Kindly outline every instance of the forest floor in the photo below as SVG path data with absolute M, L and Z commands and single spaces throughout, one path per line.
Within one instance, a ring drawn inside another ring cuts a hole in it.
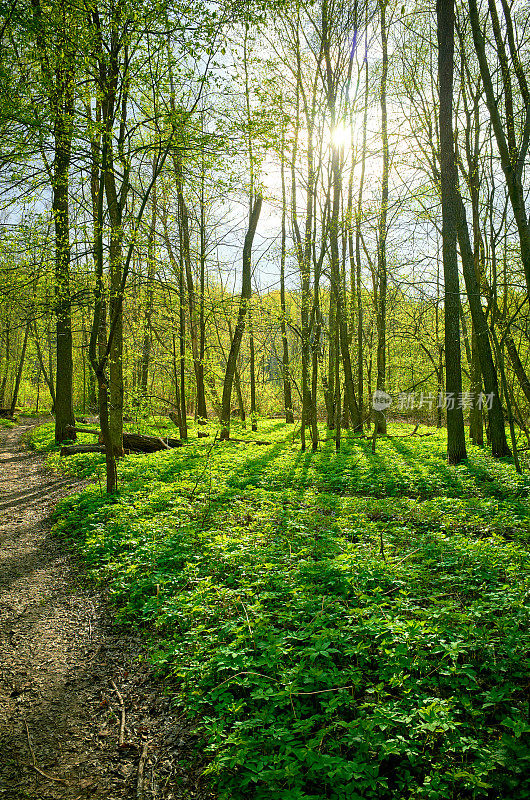
M 44 457 L 26 449 L 26 435 L 37 421 L 29 420 L 0 432 L 0 800 L 84 800 L 88 798 L 197 798 L 206 796 L 195 773 L 182 766 L 193 739 L 192 728 L 171 709 L 163 684 L 156 680 L 144 661 L 142 642 L 130 626 L 126 629 L 112 622 L 104 593 L 95 588 L 71 547 L 51 534 L 49 516 L 58 500 L 87 484 L 47 470 Z M 122 746 L 118 745 L 123 704 L 125 725 Z
M 232 441 L 218 442 L 214 419 L 203 437 L 191 419 L 185 446 L 149 454 L 131 454 L 119 462 L 118 492 L 106 495 L 104 455 L 95 452 L 61 458 L 50 423 L 33 429 L 30 445 L 47 457 L 45 464 L 68 481 L 56 494 L 84 488 L 57 503 L 51 530 L 20 518 L 18 569 L 41 565 L 10 587 L 11 628 L 24 633 L 8 687 L 11 735 L 9 748 L 0 741 L 0 753 L 25 766 L 20 781 L 34 793 L 0 794 L 0 800 L 17 797 L 68 798 L 123 797 L 135 792 L 142 742 L 150 740 L 145 798 L 204 798 L 196 776 L 201 773 L 222 800 L 529 800 L 530 788 L 530 473 L 518 474 L 510 458 L 494 460 L 486 449 L 470 446 L 467 460 L 454 468 L 446 463 L 446 431 L 394 423 L 372 453 L 372 439 L 347 432 L 337 453 L 333 434 L 321 425 L 319 451 L 301 452 L 299 429 L 279 420 L 259 419 L 257 434 L 234 423 Z M 4 454 L 20 467 L 20 491 L 52 481 L 39 458 Z M 161 416 L 130 421 L 134 431 L 174 436 L 175 426 Z M 27 743 L 26 720 L 38 768 L 72 783 L 93 782 L 77 792 L 37 775 Z M 128 748 L 117 749 L 119 706 L 112 680 L 125 700 Z M 104 603 L 122 628 L 108 623 Z M 34 595 L 30 577 L 45 584 Z M 87 582 L 106 590 L 102 601 Z M 196 737 L 183 721 L 197 720 Z M 84 432 L 79 442 L 93 441 L 93 434 Z M 141 654 L 152 671 L 137 665 Z

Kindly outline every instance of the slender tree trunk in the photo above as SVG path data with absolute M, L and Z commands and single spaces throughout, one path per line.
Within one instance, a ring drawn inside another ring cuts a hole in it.
M 530 381 L 519 355 L 515 342 L 511 334 L 503 333 L 503 337 L 506 344 L 507 354 L 519 384 L 528 402 L 530 403 Z
M 282 371 L 285 420 L 287 424 L 293 424 L 294 418 L 292 403 L 292 398 L 288 341 L 287 334 L 286 311 L 285 276 L 286 246 L 286 223 L 287 203 L 285 177 L 284 155 L 285 139 L 285 132 L 282 126 L 281 178 L 282 194 L 281 248 L 280 259 L 280 310 L 281 312 L 280 323 L 282 342 Z
M 335 403 L 336 396 L 335 383 L 335 371 L 337 339 L 336 332 L 337 321 L 336 316 L 336 305 L 335 292 L 330 284 L 329 295 L 329 311 L 328 315 L 329 335 L 328 360 L 328 380 L 327 391 L 325 398 L 327 413 L 327 426 L 329 430 L 334 429 L 336 412 Z
M 229 438 L 230 425 L 231 395 L 237 361 L 245 327 L 246 316 L 251 295 L 251 258 L 253 241 L 262 207 L 262 198 L 258 195 L 255 200 L 251 215 L 243 249 L 242 288 L 237 323 L 232 340 L 226 367 L 222 398 L 221 417 L 221 440 Z
M 108 361 L 106 319 L 106 310 L 107 306 L 104 297 L 103 259 L 103 181 L 101 181 L 98 194 L 97 213 L 94 230 L 95 235 L 94 246 L 95 275 L 96 279 L 94 313 L 90 337 L 89 350 L 90 360 L 95 373 L 98 387 L 98 403 L 100 427 L 105 448 L 106 470 L 106 492 L 111 494 L 117 491 L 117 463 L 110 431 L 108 402 L 110 391 L 106 367 Z
M 122 233 L 121 224 L 119 228 L 112 225 L 110 247 L 110 288 L 109 315 L 111 320 L 115 320 L 114 327 L 114 334 L 111 345 L 109 360 L 109 426 L 114 453 L 116 457 L 123 455 L 123 418 L 124 396 L 123 371 L 123 315 L 119 295 L 122 279 Z
M 180 156 L 174 160 L 181 232 L 181 248 L 186 280 L 190 329 L 189 329 L 196 386 L 197 406 L 197 415 L 199 419 L 205 419 L 207 415 L 205 400 L 204 369 L 200 349 L 197 319 L 197 307 L 194 282 L 191 264 L 189 221 L 189 215 L 184 195 L 183 169 Z
M 332 181 L 332 200 L 329 230 L 331 273 L 330 292 L 334 294 L 340 348 L 344 373 L 344 392 L 351 420 L 356 429 L 361 419 L 357 403 L 350 355 L 346 307 L 340 269 L 339 240 L 339 218 L 341 201 L 342 181 L 340 158 L 340 147 L 335 141 L 332 145 L 331 161 Z M 330 114 L 330 124 L 333 131 L 337 123 L 337 117 L 335 77 L 331 60 L 330 22 L 327 1 L 322 5 L 322 47 L 326 68 L 326 94 L 327 104 Z M 335 407 L 335 427 L 341 423 L 341 407 Z
M 176 326 L 174 324 L 172 332 L 173 376 L 174 394 L 175 400 L 174 407 L 175 409 L 176 423 L 179 429 L 179 434 L 182 439 L 183 428 L 181 410 L 181 399 L 179 375 L 180 362 L 179 355 L 177 348 L 177 338 L 175 331 Z
M 35 337 L 34 339 L 36 347 L 37 355 L 41 371 L 49 391 L 52 402 L 52 408 L 55 408 L 55 389 L 53 381 L 53 376 L 50 376 L 44 364 L 44 358 L 40 344 L 38 331 L 36 321 L 34 324 Z M 0 397 L 0 406 L 4 400 Z
M 66 21 L 63 29 L 58 32 L 61 61 L 53 67 L 48 54 L 50 49 L 43 27 L 43 13 L 40 0 L 31 0 L 41 70 L 48 93 L 48 99 L 53 119 L 54 158 L 52 169 L 52 210 L 55 238 L 55 288 L 56 343 L 57 365 L 56 369 L 55 440 L 61 443 L 66 437 L 66 427 L 75 425 L 73 406 L 73 372 L 70 273 L 69 197 L 69 173 L 71 158 L 72 134 L 72 122 L 74 110 L 74 82 L 75 46 L 72 39 L 72 30 Z
M 365 89 L 363 119 L 363 134 L 361 160 L 361 172 L 359 182 L 359 188 L 356 217 L 355 240 L 356 264 L 356 287 L 357 309 L 357 351 L 358 373 L 358 401 L 361 419 L 359 430 L 362 431 L 362 421 L 364 404 L 363 400 L 364 392 L 363 367 L 363 313 L 361 289 L 362 288 L 361 277 L 362 264 L 361 259 L 361 231 L 363 196 L 366 165 L 367 137 L 367 129 L 369 86 L 368 57 L 368 39 L 366 34 L 365 41 Z
M 27 346 L 28 337 L 31 323 L 28 321 L 26 324 L 25 329 L 21 353 L 20 359 L 16 375 L 10 409 L 10 416 L 14 415 L 18 399 L 19 390 L 23 372 L 25 358 Z
M 386 384 L 386 324 L 387 302 L 387 269 L 386 246 L 387 232 L 389 155 L 387 115 L 387 92 L 388 58 L 386 18 L 386 8 L 387 0 L 380 0 L 380 10 L 382 53 L 382 69 L 380 89 L 381 123 L 382 156 L 383 160 L 381 206 L 378 230 L 377 267 L 378 295 L 379 300 L 376 317 L 378 339 L 377 344 L 377 391 L 384 392 Z M 377 435 L 386 434 L 386 419 L 384 411 L 375 409 L 374 421 L 377 431 Z
M 311 325 L 311 330 L 313 331 L 312 352 L 312 364 L 311 385 L 312 405 L 313 411 L 311 428 L 312 448 L 315 452 L 318 448 L 319 440 L 318 417 L 318 367 L 321 360 L 321 345 L 322 319 L 320 299 L 320 285 L 322 266 L 325 255 L 325 247 L 323 243 L 318 261 L 315 257 L 314 274 L 314 292 Z M 314 237 L 316 241 L 316 231 Z M 326 391 L 325 383 L 324 390 Z
M 511 97 L 511 88 L 506 85 L 507 55 L 504 44 L 498 30 L 495 31 L 495 13 L 494 4 L 489 4 L 493 19 L 495 36 L 499 59 L 504 80 L 504 88 L 506 117 L 506 132 L 503 126 L 499 110 L 500 104 L 496 98 L 486 52 L 485 42 L 479 17 L 476 0 L 469 0 L 469 16 L 475 49 L 477 56 L 488 109 L 500 157 L 501 165 L 505 178 L 511 204 L 518 231 L 521 255 L 528 297 L 530 300 L 530 227 L 525 205 L 525 193 L 521 178 L 523 165 L 526 154 L 525 150 L 521 153 L 517 153 L 514 139 L 510 132 L 515 127 Z M 530 102 L 524 73 L 519 70 L 521 89 L 526 107 Z M 516 53 L 511 53 L 515 60 L 516 71 L 519 59 Z M 529 124 L 527 119 L 525 126 Z
M 316 176 L 314 160 L 314 135 L 316 112 L 318 71 L 320 67 L 322 53 L 318 56 L 317 73 L 314 82 L 310 104 L 304 93 L 307 134 L 307 173 L 306 196 L 305 227 L 303 239 L 299 228 L 296 207 L 296 179 L 295 170 L 298 141 L 299 115 L 299 100 L 301 89 L 301 80 L 302 68 L 298 34 L 297 29 L 297 48 L 296 52 L 297 66 L 296 101 L 296 130 L 291 162 L 292 190 L 292 218 L 296 249 L 301 281 L 301 370 L 302 374 L 301 387 L 302 410 L 301 417 L 301 450 L 306 451 L 306 427 L 311 426 L 313 413 L 317 410 L 312 408 L 310 373 L 311 343 L 310 316 L 311 295 L 310 284 L 313 247 L 314 193 Z
M 234 376 L 234 380 L 236 389 L 236 395 L 238 403 L 239 418 L 242 424 L 243 428 L 246 428 L 246 416 L 244 403 L 241 384 L 241 379 L 239 370 L 236 365 Z
M 340 422 L 341 418 L 340 364 L 340 337 L 339 328 L 337 325 L 336 332 L 335 361 L 334 368 L 334 383 L 335 387 L 334 408 L 335 445 L 336 451 L 340 450 L 341 442 L 341 426 Z
M 70 284 L 69 200 L 69 172 L 71 153 L 71 138 L 70 121 L 66 122 L 61 114 L 56 121 L 53 198 L 52 207 L 55 230 L 55 296 L 57 351 L 55 402 L 55 441 L 60 442 L 67 438 L 66 427 L 75 425 L 73 405 L 73 375 L 72 330 Z M 69 106 L 65 113 L 73 113 L 73 103 L 68 102 Z
M 471 248 L 464 204 L 456 186 L 455 188 L 456 218 L 464 278 L 472 318 L 476 344 L 485 391 L 492 396 L 492 405 L 488 410 L 489 432 L 493 456 L 502 457 L 510 453 L 506 439 L 503 410 L 500 402 L 497 375 L 490 346 L 488 325 L 480 300 L 480 288 L 477 278 L 474 254 Z M 446 354 L 446 365 L 449 358 Z
M 369 87 L 368 77 L 367 42 L 366 37 L 365 52 L 365 90 L 363 120 L 363 135 L 361 157 L 361 171 L 359 183 L 355 224 L 355 272 L 357 328 L 357 392 L 360 417 L 360 423 L 357 430 L 362 433 L 364 412 L 363 391 L 363 313 L 361 287 L 362 289 L 361 276 L 362 265 L 361 258 L 361 228 L 363 195 L 366 165 L 367 127 Z
M 140 391 L 143 397 L 147 397 L 147 392 L 152 343 L 152 332 L 151 327 L 154 302 L 155 253 L 156 211 L 156 186 L 152 193 L 152 204 L 151 223 L 149 231 L 148 246 L 148 253 L 146 299 L 146 303 L 144 315 L 144 325 L 141 356 L 140 383 Z
M 442 246 L 445 292 L 445 348 L 448 440 L 447 455 L 450 464 L 457 464 L 467 457 L 462 406 L 458 403 L 462 392 L 459 313 L 460 299 L 456 240 L 457 236 L 456 225 L 457 210 L 456 205 L 457 172 L 454 152 L 452 116 L 453 112 L 454 0 L 437 0 L 438 70 L 440 105 L 439 114 L 441 193 L 442 201 Z
M 199 425 L 206 424 L 207 418 L 207 407 L 206 402 L 205 379 L 206 335 L 206 326 L 204 310 L 205 298 L 206 243 L 205 183 L 204 169 L 201 176 L 200 219 L 200 262 L 199 285 L 199 362 L 195 368 L 196 372 L 197 392 L 197 419 Z
M 488 283 L 484 276 L 482 278 L 492 311 L 493 323 L 498 325 L 502 333 L 502 340 L 505 344 L 508 358 L 511 364 L 520 387 L 525 395 L 526 400 L 530 403 L 530 381 L 520 357 L 516 344 L 510 331 L 506 308 L 500 308 L 497 302 L 496 294 Z
M 255 351 L 253 329 L 250 308 L 249 310 L 249 336 L 250 358 L 250 382 L 251 404 L 250 408 L 251 420 L 251 431 L 257 431 L 256 393 L 255 357 Z
M 484 446 L 483 428 L 482 411 L 479 399 L 482 389 L 482 372 L 481 374 L 477 337 L 473 323 L 472 322 L 471 340 L 470 389 L 470 397 L 471 405 L 469 413 L 470 415 L 469 427 L 470 439 L 475 445 Z
M 184 269 L 181 250 L 179 264 L 179 353 L 180 375 L 180 394 L 181 438 L 187 439 L 188 435 L 187 430 L 187 414 L 186 393 L 185 389 L 186 383 L 185 367 L 186 351 L 185 332 L 186 334 L 185 305 L 185 290 Z
M 4 405 L 8 377 L 9 375 L 11 351 L 10 344 L 10 327 L 8 322 L 6 329 L 5 342 L 5 353 L 6 353 L 4 369 L 2 380 L 0 386 L 0 406 Z
M 518 473 L 522 472 L 519 461 L 512 408 L 508 385 L 505 374 L 503 353 L 494 330 L 492 330 L 492 337 L 497 354 L 497 359 L 503 387 L 504 396 L 507 408 L 510 433 L 511 440 L 513 451 L 514 464 Z M 504 454 L 509 455 L 509 451 Z
M 108 312 L 109 316 L 108 335 L 108 390 L 107 407 L 109 415 L 109 430 L 115 459 L 123 456 L 123 419 L 124 397 L 123 358 L 123 272 L 124 268 L 123 251 L 123 217 L 129 189 L 129 171 L 124 152 L 128 106 L 128 52 L 126 40 L 121 36 L 119 12 L 115 12 L 110 22 L 111 33 L 109 50 L 105 51 L 101 42 L 101 24 L 96 6 L 92 14 L 98 37 L 99 89 L 101 93 L 101 111 L 103 127 L 101 169 L 110 225 L 109 250 L 109 262 L 110 270 Z M 118 100 L 120 100 L 118 141 L 115 145 L 113 134 L 116 122 Z M 115 146 L 121 169 L 121 177 L 119 187 L 117 178 L 120 173 L 115 164 Z M 103 391 L 105 383 L 99 381 L 99 392 Z M 121 77 L 122 82 L 119 94 L 118 85 Z M 103 225 L 103 218 L 101 214 L 99 224 Z

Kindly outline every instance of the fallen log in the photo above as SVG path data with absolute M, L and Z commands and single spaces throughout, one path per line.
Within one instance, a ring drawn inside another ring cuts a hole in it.
M 137 433 L 123 432 L 123 444 L 124 448 L 134 452 L 148 453 L 183 446 L 182 440 L 173 438 L 165 438 L 153 436 L 149 436 Z M 99 437 L 99 444 L 102 445 L 103 441 L 101 431 L 97 429 L 67 426 L 66 431 L 67 435 L 82 433 L 90 433 Z
M 183 446 L 182 440 L 173 438 L 164 438 L 144 435 L 136 433 L 131 433 L 123 432 L 123 443 L 124 447 L 132 451 L 145 453 L 174 448 Z
M 65 456 L 87 453 L 105 453 L 105 447 L 102 445 L 66 445 L 61 448 L 60 455 Z
M 101 431 L 98 429 L 80 427 L 77 425 L 75 426 L 67 426 L 65 430 L 68 436 L 73 435 L 79 433 L 89 433 L 100 436 Z

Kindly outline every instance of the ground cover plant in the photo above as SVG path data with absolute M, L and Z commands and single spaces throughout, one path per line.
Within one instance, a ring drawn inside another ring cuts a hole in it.
M 391 425 L 392 438 L 381 439 L 373 456 L 370 440 L 347 437 L 339 453 L 322 428 L 322 448 L 316 453 L 302 453 L 292 427 L 272 420 L 260 423 L 260 433 L 240 432 L 241 439 L 268 438 L 271 446 L 193 439 L 182 448 L 150 455 L 129 456 L 120 463 L 118 495 L 104 495 L 96 476 L 104 461 L 101 455 L 78 455 L 60 463 L 73 473 L 96 478 L 83 492 L 60 503 L 54 529 L 76 545 L 96 579 L 106 583 L 122 621 L 145 629 L 155 666 L 172 678 L 176 702 L 199 721 L 209 760 L 207 771 L 221 798 L 237 800 L 380 800 L 384 799 L 530 798 L 530 691 L 529 676 L 530 525 L 529 476 L 517 474 L 510 460 L 494 460 L 482 449 L 471 447 L 467 461 L 453 468 L 446 465 L 446 442 L 443 430 L 422 438 L 402 436 L 411 428 Z M 48 451 L 51 466 L 60 464 L 50 425 L 37 429 L 32 440 L 36 449 Z

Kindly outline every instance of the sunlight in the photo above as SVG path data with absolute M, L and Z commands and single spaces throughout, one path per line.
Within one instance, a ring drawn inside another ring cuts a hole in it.
M 347 148 L 351 146 L 352 130 L 352 126 L 341 122 L 331 131 L 331 141 L 334 146 L 343 147 Z

